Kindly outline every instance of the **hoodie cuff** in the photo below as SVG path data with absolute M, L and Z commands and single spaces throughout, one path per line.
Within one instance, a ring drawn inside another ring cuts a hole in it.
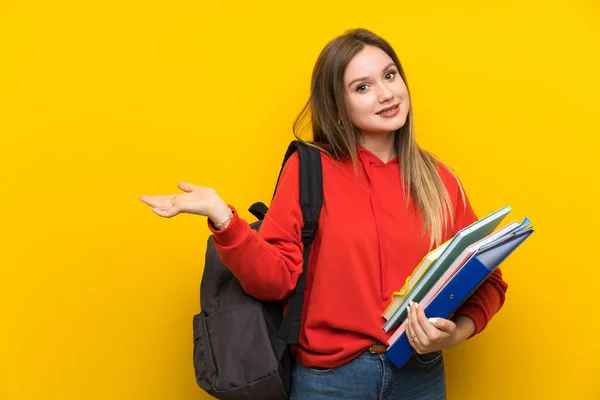
M 244 235 L 243 229 L 239 229 L 243 225 L 241 220 L 235 208 L 229 205 L 229 206 L 233 213 L 233 217 L 228 225 L 223 229 L 217 230 L 211 220 L 207 218 L 207 223 L 209 229 L 213 235 L 215 242 L 222 246 L 230 246 L 234 245 L 239 242 L 243 239 Z

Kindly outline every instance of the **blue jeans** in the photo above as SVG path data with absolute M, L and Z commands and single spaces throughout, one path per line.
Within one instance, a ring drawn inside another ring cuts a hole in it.
M 367 351 L 346 364 L 337 368 L 327 369 L 311 368 L 298 364 L 294 365 L 291 395 L 291 400 L 319 400 L 340 399 L 349 400 L 353 399 L 368 400 L 435 400 L 446 399 L 446 392 L 443 357 L 441 352 L 437 352 L 421 355 L 416 354 L 405 364 L 400 368 L 396 367 L 386 358 L 385 354 L 372 354 Z

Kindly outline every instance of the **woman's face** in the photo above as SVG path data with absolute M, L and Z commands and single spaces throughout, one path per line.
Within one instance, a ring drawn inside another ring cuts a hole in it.
M 410 102 L 407 87 L 402 79 L 394 62 L 383 50 L 374 46 L 366 46 L 353 57 L 347 66 L 344 77 L 344 83 L 346 90 L 346 100 L 352 123 L 365 135 L 372 135 L 392 132 L 402 127 L 405 123 L 410 107 Z

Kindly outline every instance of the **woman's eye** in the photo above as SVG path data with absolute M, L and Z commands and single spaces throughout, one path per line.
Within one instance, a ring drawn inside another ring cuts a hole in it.
M 392 71 L 389 72 L 385 75 L 386 79 L 393 79 L 397 73 L 398 72 Z
M 358 86 L 357 85 L 356 91 L 361 92 L 365 90 L 366 90 L 367 86 L 368 85 L 362 84 Z

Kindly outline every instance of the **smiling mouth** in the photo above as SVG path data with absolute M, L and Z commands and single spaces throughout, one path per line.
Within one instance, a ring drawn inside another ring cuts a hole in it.
M 381 115 L 387 113 L 388 113 L 395 110 L 395 109 L 399 107 L 399 104 L 396 104 L 396 105 L 386 108 L 376 113 L 376 114 Z

